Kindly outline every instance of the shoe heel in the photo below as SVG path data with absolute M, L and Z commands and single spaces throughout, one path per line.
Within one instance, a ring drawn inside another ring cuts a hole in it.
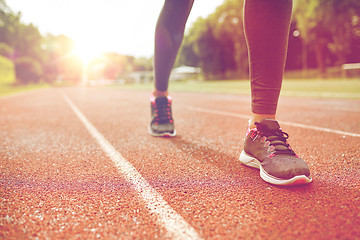
M 245 151 L 243 150 L 240 155 L 239 159 L 241 163 L 247 166 L 255 168 L 260 169 L 260 162 L 255 158 L 245 153 Z

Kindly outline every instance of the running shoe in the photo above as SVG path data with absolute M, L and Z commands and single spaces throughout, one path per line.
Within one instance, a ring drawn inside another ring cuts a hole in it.
M 150 134 L 153 136 L 157 136 L 172 137 L 176 135 L 176 131 L 174 128 L 174 122 L 172 116 L 171 104 L 172 100 L 171 97 L 151 97 L 151 122 L 148 129 Z
M 312 181 L 309 168 L 305 161 L 296 155 L 287 141 L 289 135 L 282 131 L 277 121 L 269 119 L 265 119 L 255 124 L 256 128 L 252 129 L 248 129 L 245 139 L 244 149 L 241 154 L 239 159 L 244 165 L 260 169 L 260 177 L 266 182 L 277 185 L 291 185 L 306 184 Z

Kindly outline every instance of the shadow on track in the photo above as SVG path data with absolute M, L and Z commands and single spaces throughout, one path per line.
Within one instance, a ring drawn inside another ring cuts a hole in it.
M 258 184 L 262 186 L 270 186 L 290 191 L 301 192 L 307 191 L 311 189 L 313 190 L 312 184 L 304 185 L 286 186 L 282 186 L 272 185 L 263 181 L 259 175 L 259 170 L 242 165 L 238 159 L 241 149 L 233 154 L 229 154 L 222 152 L 220 152 L 206 146 L 195 144 L 182 138 L 179 134 L 176 138 L 167 138 L 172 144 L 183 152 L 200 161 L 205 161 L 210 164 L 223 171 L 226 176 L 234 179 L 234 180 L 245 183 L 245 181 L 249 181 L 250 185 L 254 184 Z

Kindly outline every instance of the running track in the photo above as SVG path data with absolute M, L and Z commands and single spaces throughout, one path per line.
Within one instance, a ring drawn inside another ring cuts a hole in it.
M 147 126 L 150 118 L 149 93 L 101 88 L 61 88 L 40 90 L 0 99 L 0 194 L 1 198 L 0 239 L 360 239 L 360 100 L 349 100 L 281 97 L 278 116 L 284 130 L 290 134 L 290 142 L 297 153 L 309 163 L 314 182 L 307 186 L 279 187 L 265 183 L 260 179 L 258 171 L 241 165 L 237 160 L 241 150 L 249 112 L 249 96 L 211 94 L 173 93 L 173 109 L 178 136 L 174 138 L 155 138 L 148 135 Z

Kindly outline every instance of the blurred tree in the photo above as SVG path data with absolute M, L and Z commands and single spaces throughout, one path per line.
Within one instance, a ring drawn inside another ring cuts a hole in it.
M 12 57 L 14 51 L 8 44 L 1 42 L 0 43 L 0 55 L 5 56 L 3 57 L 11 58 L 11 55 Z
M 209 16 L 214 24 L 214 34 L 218 40 L 220 39 L 221 46 L 219 46 L 222 50 L 222 54 L 229 57 L 223 57 L 223 64 L 227 66 L 228 70 L 233 70 L 237 69 L 240 73 L 240 77 L 246 77 L 248 73 L 247 49 L 246 42 L 244 34 L 243 25 L 243 8 L 244 0 L 227 0 L 216 9 L 214 13 Z
M 243 1 L 235 0 L 226 0 L 223 4 L 218 7 L 213 14 L 209 15 L 206 19 L 199 17 L 186 34 L 181 48 L 179 54 L 176 65 L 187 65 L 201 68 L 204 74 L 205 79 L 215 76 L 220 75 L 222 79 L 226 78 L 226 72 L 240 70 L 241 73 L 247 73 L 248 65 L 244 58 L 247 58 L 247 50 L 243 33 L 242 16 L 242 12 Z
M 21 23 L 21 13 L 13 13 L 8 7 L 0 8 L 0 42 L 5 43 L 14 49 L 15 58 L 24 56 L 28 57 L 32 57 L 40 61 L 42 60 L 42 53 L 41 49 L 42 37 L 38 30 L 34 25 L 30 24 L 29 25 Z M 3 0 L 0 6 L 5 4 Z
M 59 79 L 69 82 L 73 83 L 77 83 L 81 81 L 83 73 L 83 65 L 82 61 L 79 56 L 74 55 L 74 41 L 65 35 L 61 35 L 55 36 L 48 33 L 43 39 L 42 44 L 42 48 L 46 54 L 45 53 L 44 71 L 44 75 L 45 79 L 49 82 Z
M 199 66 L 202 70 L 206 79 L 210 78 L 210 74 L 216 73 L 218 63 L 219 59 L 216 51 L 217 47 L 217 39 L 215 39 L 211 25 L 211 24 L 207 19 L 200 18 L 194 23 L 193 27 L 195 31 L 192 36 L 194 42 L 193 46 L 193 50 L 197 57 Z
M 112 52 L 103 54 L 101 57 L 100 57 L 90 61 L 87 74 L 88 74 L 90 80 L 109 79 L 107 80 L 126 79 L 130 73 L 137 71 L 152 71 L 152 59 L 146 58 L 144 57 L 136 58 L 132 56 L 123 55 Z
M 45 57 L 45 52 L 42 48 L 43 38 L 38 29 L 38 28 L 31 24 L 27 25 L 21 23 L 18 29 L 18 34 L 17 38 L 19 39 L 14 47 L 15 51 L 18 52 L 18 56 L 20 56 L 29 57 L 34 59 L 41 63 L 41 64 L 44 63 Z
M 103 71 L 104 76 L 102 76 L 106 79 L 110 79 L 113 80 L 118 78 L 119 76 L 124 74 L 125 73 L 127 68 L 127 64 L 126 57 L 116 53 L 108 53 L 104 54 L 105 63 L 104 72 Z
M 153 62 L 152 58 L 141 57 L 139 58 L 135 58 L 134 63 L 134 71 L 152 71 Z
M 59 58 L 61 58 L 60 53 L 57 47 L 58 47 L 58 42 L 57 39 L 59 38 L 51 34 L 48 34 L 43 37 L 43 42 L 42 47 L 45 51 L 46 53 L 44 67 L 44 79 L 46 82 L 50 82 L 54 81 L 58 77 L 60 73 L 58 68 Z
M 84 69 L 83 62 L 78 56 L 71 54 L 67 55 L 66 55 L 57 62 L 57 64 L 59 71 L 57 78 L 62 80 L 73 84 L 77 84 L 81 82 L 84 73 Z
M 5 1 L 4 0 L 0 0 L 0 9 L 3 9 L 7 7 Z
M 354 50 L 352 44 L 355 39 L 360 40 L 360 1 L 354 0 L 336 0 L 338 1 L 333 0 L 328 3 L 329 12 L 333 12 L 327 16 L 326 22 L 332 36 L 332 42 L 330 42 L 328 46 L 331 52 L 335 54 L 338 58 L 337 65 L 340 65 L 346 63 L 347 56 Z M 329 15 L 336 16 L 336 19 L 329 17 Z M 358 53 L 360 57 L 360 52 L 358 52 Z
M 25 57 L 20 57 L 22 58 L 18 58 L 15 62 L 15 69 L 17 81 L 17 84 L 22 84 L 35 83 L 39 81 L 42 75 L 42 67 L 40 63 L 35 60 L 31 58 Z
M 130 56 L 123 55 L 116 53 L 108 53 L 104 54 L 105 65 L 104 70 L 104 78 L 114 80 L 120 78 L 118 77 L 123 77 L 134 70 L 134 57 Z
M 33 65 L 37 67 L 31 67 L 37 74 L 43 70 L 39 69 L 39 65 L 41 69 L 44 61 L 44 52 L 41 48 L 42 41 L 42 37 L 38 30 L 34 25 L 30 24 L 28 25 L 24 24 L 20 21 L 21 17 L 21 13 L 13 13 L 9 7 L 8 8 L 4 0 L 0 0 L 0 41 L 4 47 L 6 43 L 6 45 L 12 50 L 8 56 L 15 64 L 19 63 L 23 66 L 27 65 L 30 70 L 30 66 L 28 63 L 30 59 L 34 59 L 35 63 Z M 21 79 L 24 75 L 23 72 L 16 72 L 23 67 L 15 67 L 16 75 L 21 75 Z M 41 79 L 37 77 L 33 77 L 30 81 L 39 80 Z M 26 61 L 21 60 L 18 60 L 25 57 Z M 23 83 L 28 81 L 20 80 Z
M 294 19 L 293 18 L 290 27 L 290 33 L 288 43 L 288 49 L 287 53 L 286 66 L 285 65 L 286 70 L 293 69 L 301 69 L 302 65 L 301 57 L 302 49 L 302 41 L 300 37 L 299 36 L 300 33 L 296 27 L 296 20 Z
M 19 30 L 21 24 L 20 21 L 21 14 L 19 13 L 16 14 L 11 11 L 7 6 L 4 0 L 0 0 L 0 42 L 7 45 L 15 51 L 15 47 L 18 41 L 19 41 L 18 36 L 18 28 Z M 13 55 L 8 57 L 13 58 Z
M 337 56 L 337 65 L 340 65 L 346 62 L 346 56 L 352 52 L 353 44 L 352 46 L 353 39 L 360 38 L 360 25 L 359 21 L 360 13 L 360 1 L 356 0 L 295 0 L 294 15 L 296 20 L 298 29 L 304 42 L 304 50 L 308 46 L 312 47 L 315 51 L 318 67 L 321 73 L 326 72 L 326 53 L 330 51 Z M 306 59 L 305 55 L 302 59 Z
M 180 48 L 179 53 L 175 62 L 175 67 L 177 67 L 183 65 L 191 66 L 195 67 L 199 67 L 199 58 L 195 52 L 194 51 L 194 39 L 189 36 L 193 36 L 192 35 L 191 31 L 194 29 L 190 29 L 188 33 L 184 38 L 183 42 Z

